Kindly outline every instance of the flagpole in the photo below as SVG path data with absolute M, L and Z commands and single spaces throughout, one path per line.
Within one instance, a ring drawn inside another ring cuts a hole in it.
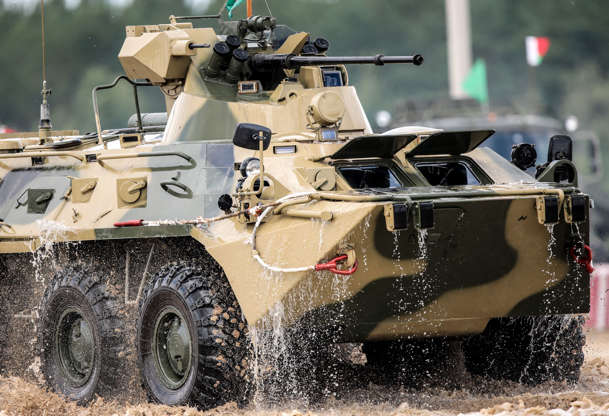
M 535 95 L 537 91 L 535 67 L 531 65 L 528 65 L 529 69 L 528 71 L 527 100 L 527 112 L 532 114 L 532 113 L 536 112 L 535 107 L 534 109 L 535 103 Z
M 252 0 L 247 0 L 247 18 L 252 17 L 253 13 L 253 9 Z

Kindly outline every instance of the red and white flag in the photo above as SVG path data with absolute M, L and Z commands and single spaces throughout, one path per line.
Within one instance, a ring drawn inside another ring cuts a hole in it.
M 550 45 L 550 41 L 548 37 L 543 37 L 527 36 L 525 40 L 527 61 L 530 66 L 539 66 L 549 49 Z

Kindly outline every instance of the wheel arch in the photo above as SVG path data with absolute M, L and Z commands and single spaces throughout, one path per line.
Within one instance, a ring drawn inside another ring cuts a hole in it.
M 134 268 L 131 273 L 129 285 L 137 286 L 141 280 L 140 275 L 150 277 L 164 265 L 172 261 L 200 260 L 213 263 L 213 267 L 218 267 L 222 269 L 239 303 L 247 321 L 252 322 L 258 318 L 247 306 L 248 298 L 251 291 L 240 280 L 242 276 L 228 271 L 223 266 L 227 259 L 227 252 L 221 244 L 213 246 L 204 238 L 202 230 L 192 226 L 163 226 L 159 227 L 142 227 L 103 229 L 95 230 L 95 234 L 79 235 L 65 235 L 66 238 L 55 241 L 50 244 L 44 244 L 39 238 L 26 241 L 0 242 L 0 257 L 7 255 L 27 256 L 34 254 L 39 250 L 50 250 L 58 255 L 67 254 L 68 258 L 91 263 L 100 264 L 116 271 L 114 278 L 121 282 L 127 274 L 126 262 L 130 263 L 129 268 Z M 155 258 L 164 252 L 164 261 L 153 261 L 153 265 L 144 273 L 147 257 L 145 253 L 153 246 Z M 131 251 L 135 253 L 127 261 L 122 252 Z

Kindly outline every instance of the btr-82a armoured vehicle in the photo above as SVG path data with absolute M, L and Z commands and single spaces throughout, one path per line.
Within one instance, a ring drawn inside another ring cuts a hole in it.
M 326 40 L 276 24 L 273 18 L 254 16 L 240 21 L 220 23 L 220 33 L 172 17 L 169 24 L 129 26 L 119 58 L 127 76 L 94 90 L 93 96 L 124 79 L 137 88 L 158 85 L 165 96 L 168 117 L 137 112 L 129 128 L 102 131 L 96 104 L 97 133 L 52 132 L 44 103 L 40 133 L 4 135 L 0 141 L 0 250 L 2 254 L 3 308 L 10 306 L 5 339 L 13 337 L 23 316 L 36 317 L 41 372 L 52 389 L 81 402 L 117 389 L 131 342 L 136 350 L 142 381 L 152 399 L 167 404 L 194 404 L 205 408 L 238 398 L 251 379 L 250 354 L 259 334 L 280 325 L 296 334 L 293 346 L 315 336 L 315 344 L 361 342 L 369 365 L 389 367 L 400 360 L 400 346 L 413 340 L 444 338 L 461 340 L 468 371 L 529 383 L 557 380 L 577 381 L 582 360 L 582 314 L 588 311 L 591 254 L 588 247 L 589 197 L 578 190 L 569 137 L 555 136 L 549 142 L 550 159 L 536 179 L 522 170 L 535 160 L 530 148 L 519 147 L 512 164 L 480 143 L 492 138 L 492 130 L 451 132 L 421 127 L 406 127 L 374 135 L 344 65 L 405 63 L 422 64 L 422 56 L 330 57 Z M 136 340 L 125 336 L 129 323 L 126 305 L 139 304 Z M 3 354 L 4 366 L 9 368 L 16 355 Z M 25 297 L 25 307 L 13 307 Z

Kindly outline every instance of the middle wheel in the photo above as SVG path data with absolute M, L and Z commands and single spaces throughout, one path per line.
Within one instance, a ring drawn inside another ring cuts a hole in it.
M 204 409 L 215 407 L 232 400 L 243 401 L 247 391 L 248 368 L 247 355 L 249 342 L 246 336 L 246 327 L 236 300 L 224 274 L 217 271 L 205 273 L 202 269 L 189 265 L 171 265 L 162 269 L 149 283 L 140 304 L 140 317 L 138 323 L 138 357 L 143 380 L 149 395 L 153 400 L 169 405 L 191 404 Z

